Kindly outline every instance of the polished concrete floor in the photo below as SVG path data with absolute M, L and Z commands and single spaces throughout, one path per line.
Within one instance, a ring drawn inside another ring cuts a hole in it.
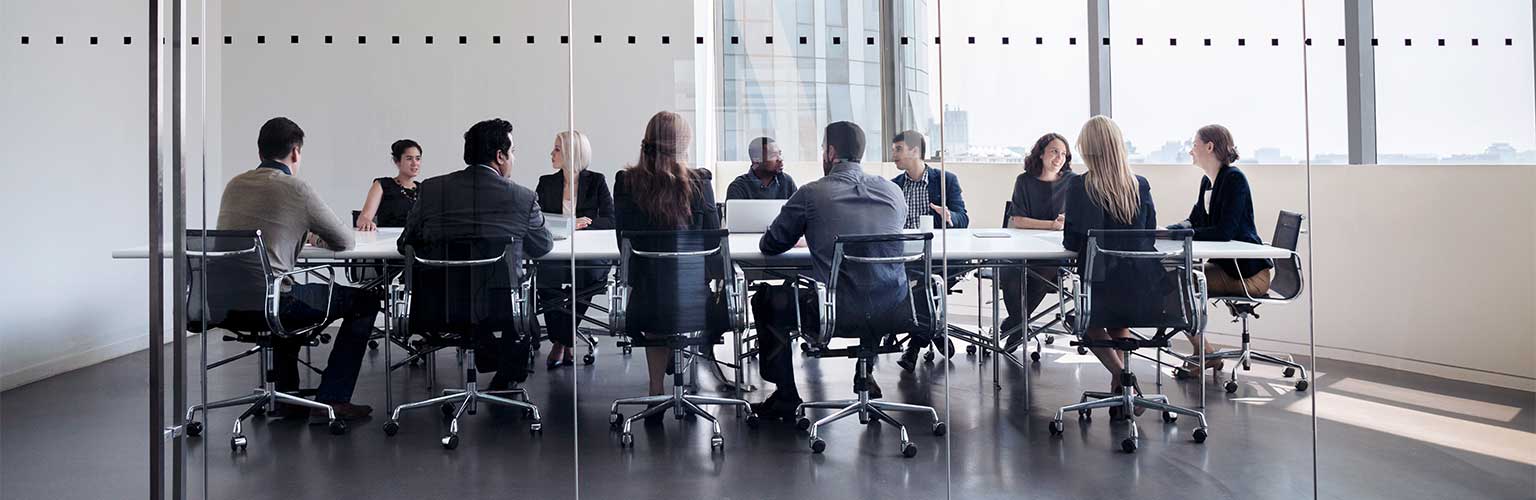
M 1207 381 L 1212 436 L 1204 445 L 1191 442 L 1192 418 L 1165 425 L 1153 412 L 1141 418 L 1142 447 L 1135 455 L 1117 451 L 1127 427 L 1100 413 L 1085 425 L 1069 416 L 1064 437 L 1051 437 L 1046 429 L 1056 407 L 1077 401 L 1080 390 L 1104 390 L 1108 377 L 1090 356 L 1080 356 L 1063 345 L 1047 346 L 1041 361 L 1024 368 L 1004 363 L 1000 389 L 993 389 L 992 358 L 964 354 L 905 373 L 884 358 L 876 373 L 888 399 L 937 405 L 949 423 L 948 436 L 933 437 L 926 417 L 904 417 L 921 452 L 914 459 L 900 457 L 895 429 L 844 420 L 825 430 L 826 453 L 811 454 L 804 434 L 786 423 L 768 422 L 754 431 L 730 410 L 719 410 L 727 442 L 721 451 L 711 451 L 706 422 L 668 419 L 660 426 L 638 426 L 633 449 L 621 449 L 606 420 L 610 400 L 644 392 L 644 357 L 622 355 L 607 338 L 596 363 L 547 371 L 541 365 L 526 386 L 544 413 L 544 433 L 531 435 L 520 412 L 489 408 L 463 421 L 461 446 L 451 452 L 437 443 L 446 426 L 435 408 L 406 414 L 398 436 L 384 436 L 382 415 L 355 424 L 346 436 L 330 436 L 324 428 L 272 418 L 248 423 L 249 450 L 232 454 L 228 443 L 233 409 L 215 411 L 204 436 L 186 442 L 190 498 L 238 499 L 371 498 L 575 498 L 714 498 L 759 499 L 863 498 L 1067 498 L 1288 499 L 1317 497 L 1417 499 L 1530 498 L 1536 495 L 1536 395 L 1324 359 L 1312 391 L 1297 394 L 1275 369 L 1256 365 L 1233 396 Z M 140 353 L 0 393 L 0 499 L 142 498 L 147 490 L 147 355 Z M 847 397 L 851 362 L 841 359 L 815 360 L 797 356 L 802 394 L 810 399 Z M 212 372 L 211 399 L 246 392 L 255 375 L 254 357 Z M 381 353 L 369 354 L 355 400 L 385 412 Z M 397 400 L 426 398 L 425 372 L 420 366 L 395 375 Z M 1174 403 L 1197 404 L 1200 383 L 1162 380 Z M 437 363 L 440 383 L 457 382 L 455 357 L 444 352 Z M 1156 373 L 1148 362 L 1137 363 L 1146 390 Z M 214 355 L 234 352 L 240 346 L 214 341 Z M 702 392 L 713 392 L 718 384 L 705 376 Z M 1320 412 L 1314 442 L 1312 399 Z

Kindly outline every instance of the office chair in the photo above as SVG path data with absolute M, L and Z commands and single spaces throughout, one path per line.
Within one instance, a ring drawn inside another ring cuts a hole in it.
M 900 352 L 901 346 L 882 343 L 882 339 L 895 332 L 910 332 L 926 329 L 931 332 L 943 332 L 944 293 L 948 285 L 943 278 L 933 275 L 931 252 L 933 233 L 907 234 L 840 236 L 835 242 L 829 284 L 815 283 L 820 325 L 817 335 L 808 335 L 807 340 L 812 346 L 808 355 L 815 358 L 844 357 L 856 359 L 854 382 L 856 399 L 802 403 L 796 410 L 798 429 L 809 430 L 809 446 L 814 453 L 824 452 L 827 443 L 819 436 L 820 428 L 851 415 L 857 415 L 863 424 L 885 421 L 899 430 L 902 456 L 914 457 L 918 450 L 910 440 L 905 426 L 887 412 L 929 413 L 934 422 L 932 433 L 942 437 L 948 429 L 933 407 L 870 399 L 869 391 L 871 365 L 880 354 Z M 893 266 L 906 280 L 908 264 L 920 262 L 922 271 L 915 286 L 922 291 L 922 297 L 916 297 L 910 285 L 902 302 L 881 311 L 862 309 L 863 317 L 850 313 L 839 317 L 839 307 L 853 307 L 866 296 L 854 287 L 867 286 L 843 275 L 848 266 Z M 834 409 L 838 411 L 813 423 L 806 415 L 808 409 Z M 857 346 L 834 349 L 828 345 L 835 338 L 858 338 Z M 921 241 L 921 251 L 913 251 L 909 244 Z
M 1225 305 L 1234 317 L 1233 322 L 1242 322 L 1241 347 L 1205 355 L 1207 359 L 1236 359 L 1230 378 L 1224 386 L 1226 393 L 1234 393 L 1238 390 L 1237 377 L 1238 367 L 1248 371 L 1253 360 L 1285 367 L 1282 376 L 1288 378 L 1299 373 L 1301 378 L 1295 384 L 1296 391 L 1306 391 L 1309 386 L 1306 368 L 1287 355 L 1279 356 L 1251 350 L 1251 338 L 1248 323 L 1249 317 L 1258 318 L 1257 307 L 1264 304 L 1289 304 L 1302 293 L 1304 285 L 1300 258 L 1295 252 L 1302 229 L 1303 214 L 1281 210 L 1271 245 L 1293 252 L 1289 260 L 1275 263 L 1274 274 L 1269 291 L 1263 296 L 1255 297 L 1247 293 L 1246 286 L 1243 295 L 1210 297 Z
M 333 287 L 334 270 L 329 266 L 319 266 L 278 273 L 271 268 L 260 230 L 188 230 L 186 234 L 188 282 L 185 298 L 187 302 L 187 330 L 205 334 L 217 328 L 231 332 L 224 340 L 254 344 L 260 359 L 260 385 L 249 395 L 193 406 L 186 410 L 187 434 L 192 437 L 201 436 L 203 425 L 195 420 L 196 412 L 248 404 L 245 411 L 234 420 L 230 444 L 233 451 L 244 451 L 249 443 L 242 430 L 242 422 L 249 417 L 266 415 L 275 402 L 327 410 L 329 432 L 339 435 L 347 432 L 346 422 L 337 418 L 334 409 L 329 405 L 280 391 L 275 388 L 275 377 L 273 343 L 290 342 L 306 345 L 318 344 L 320 332 L 331 319 L 328 300 L 324 317 L 310 325 L 284 325 L 281 319 L 284 285 L 292 277 L 307 275 L 324 277 L 328 291 Z M 249 355 L 249 351 L 209 367 L 209 368 Z
M 673 377 L 673 394 L 618 399 L 610 406 L 610 425 L 620 432 L 620 447 L 633 447 L 632 423 L 637 420 L 671 410 L 678 421 L 692 414 L 708 420 L 713 428 L 711 449 L 723 448 L 724 440 L 718 420 L 699 405 L 738 406 L 743 409 L 749 426 L 756 427 L 759 420 L 745 400 L 687 394 L 684 387 L 687 356 L 699 357 L 699 351 L 721 342 L 719 334 L 725 330 L 741 332 L 746 324 L 743 273 L 730 259 L 727 230 L 685 230 L 681 231 L 626 231 L 619 233 L 621 255 L 618 271 L 611 279 L 609 323 L 615 334 L 628 335 L 632 347 L 666 347 L 670 354 L 666 372 Z M 644 405 L 649 407 L 627 418 L 617 410 L 622 405 Z
M 1206 295 L 1204 276 L 1192 266 L 1192 230 L 1089 230 L 1083 274 L 1076 279 L 1076 319 L 1071 322 L 1080 340 L 1071 343 L 1086 348 L 1107 348 L 1119 351 L 1125 366 L 1120 374 L 1121 384 L 1118 393 L 1089 391 L 1083 393 L 1082 402 L 1060 408 L 1048 427 L 1052 436 L 1060 436 L 1064 433 L 1063 413 L 1075 410 L 1083 422 L 1091 421 L 1091 410 L 1098 408 L 1118 409 L 1130 422 L 1130 436 L 1119 443 L 1123 452 L 1132 453 L 1139 447 L 1139 430 L 1134 419 L 1134 410 L 1138 407 L 1161 410 L 1164 422 L 1175 423 L 1178 415 L 1190 415 L 1200 420 L 1193 434 L 1194 442 L 1204 443 L 1209 430 L 1204 413 L 1170 404 L 1166 395 L 1141 395 L 1137 393 L 1135 376 L 1130 367 L 1133 351 L 1142 348 L 1159 349 L 1167 347 L 1171 337 L 1182 331 L 1198 332 L 1202 330 Z M 1086 335 L 1089 328 L 1156 328 L 1158 333 L 1147 338 L 1135 337 L 1103 340 L 1089 339 Z M 1178 245 L 1158 249 L 1156 243 L 1160 239 L 1173 239 Z
M 465 414 L 475 415 L 479 401 L 523 410 L 524 417 L 530 419 L 529 430 L 535 434 L 543 431 L 539 408 L 530 401 L 525 391 L 517 387 L 506 390 L 483 390 L 478 386 L 475 352 L 490 332 L 499 331 L 503 336 L 514 335 L 525 341 L 535 332 L 529 300 L 532 283 L 520 272 L 522 263 L 514 260 L 519 242 L 514 242 L 498 249 L 472 242 L 443 244 L 443 250 L 433 251 L 433 259 L 420 257 L 413 246 L 406 246 L 403 279 L 404 307 L 394 308 L 400 316 L 394 319 L 404 333 L 422 336 L 429 350 L 450 347 L 462 349 L 465 357 L 462 369 L 463 389 L 444 389 L 441 396 L 396 407 L 383 428 L 387 436 L 398 434 L 400 415 L 406 410 L 439 405 L 444 417 L 450 419 L 448 434 L 439 440 L 445 449 L 454 450 L 459 444 L 458 421 Z

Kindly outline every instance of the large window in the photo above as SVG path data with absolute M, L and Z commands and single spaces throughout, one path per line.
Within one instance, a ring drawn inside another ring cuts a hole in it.
M 937 98 L 931 102 L 931 114 L 943 117 L 943 147 L 947 161 L 972 162 L 1022 162 L 1034 140 L 1048 131 L 1074 135 L 1088 113 L 1087 11 L 1085 2 L 1022 2 L 1007 0 L 946 0 L 938 6 L 941 11 L 936 23 L 942 23 L 942 43 L 933 52 L 942 51 L 943 110 Z M 939 143 L 939 131 L 935 129 L 929 134 Z M 930 61 L 938 61 L 937 53 Z
M 722 86 L 720 90 L 720 160 L 743 161 L 748 159 L 747 144 L 753 138 L 766 135 L 777 139 L 786 161 L 806 161 L 818 159 L 821 128 L 832 121 L 850 120 L 862 125 L 870 137 L 870 143 L 880 143 L 881 132 L 880 19 L 879 0 L 725 0 L 721 2 L 722 39 Z
M 1113 112 L 1130 144 L 1133 161 L 1164 164 L 1189 163 L 1188 144 L 1199 126 L 1220 122 L 1232 130 L 1243 161 L 1265 163 L 1301 163 L 1305 156 L 1301 6 L 1298 0 L 1149 0 L 1111 3 L 1112 82 Z
M 1524 0 L 1472 0 L 1454 3 L 1431 0 L 1375 1 L 1375 30 L 1379 43 L 1375 55 L 1379 163 L 1469 163 L 1484 164 L 1536 162 L 1536 76 L 1533 72 L 1532 37 L 1532 3 Z

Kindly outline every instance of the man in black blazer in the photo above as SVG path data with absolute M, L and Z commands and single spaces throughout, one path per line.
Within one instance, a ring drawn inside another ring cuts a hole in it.
M 421 327 L 414 318 L 446 318 L 462 308 L 463 301 L 470 301 L 473 318 L 466 318 L 488 326 L 480 341 L 490 344 L 492 330 L 502 333 L 496 355 L 477 358 L 477 370 L 498 372 L 489 389 L 499 390 L 526 379 L 529 349 L 536 332 L 516 332 L 511 329 L 511 306 L 504 301 L 513 283 L 519 281 L 522 259 L 545 256 L 554 246 L 533 191 L 508 180 L 514 158 L 511 124 L 499 118 L 477 123 L 465 133 L 464 160 L 468 165 L 466 169 L 425 180 L 418 187 L 418 200 L 397 243 L 402 254 L 409 245 L 423 258 L 489 258 L 510 250 L 505 268 L 498 268 L 486 282 L 436 270 L 418 273 L 413 284 L 417 291 L 412 303 L 413 328 Z

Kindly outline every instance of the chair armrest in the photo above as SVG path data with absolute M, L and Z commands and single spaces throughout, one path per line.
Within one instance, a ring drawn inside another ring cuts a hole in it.
M 610 300 L 609 323 L 610 336 L 623 336 L 626 331 L 627 310 L 628 298 L 631 289 L 629 285 L 619 280 L 616 272 L 608 277 L 608 295 Z
M 303 268 L 272 275 L 267 284 L 267 291 L 265 311 L 269 327 L 274 335 L 286 335 L 290 333 L 281 322 L 280 300 L 283 290 L 282 284 L 290 277 L 303 274 L 311 274 L 324 279 L 327 291 L 323 318 L 316 326 L 326 324 L 331 318 L 331 304 L 333 300 L 335 283 L 333 265 L 323 265 L 307 268 Z
M 741 332 L 745 331 L 748 325 L 746 301 L 746 287 L 745 272 L 739 265 L 733 264 L 730 271 L 732 275 L 727 278 L 730 287 L 727 291 L 727 305 L 732 331 Z

